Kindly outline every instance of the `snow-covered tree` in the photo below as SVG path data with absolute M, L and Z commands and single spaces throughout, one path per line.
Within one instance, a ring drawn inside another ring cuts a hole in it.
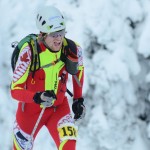
M 1 22 L 0 37 L 0 47 L 1 51 L 0 60 L 0 80 L 1 78 L 0 87 L 1 98 L 0 109 L 0 148 L 3 150 L 11 149 L 12 141 L 12 137 L 11 135 L 17 102 L 12 100 L 9 91 L 9 87 L 11 80 L 12 72 L 10 62 L 12 52 L 11 43 L 14 41 L 18 41 L 29 33 L 38 33 L 35 24 L 36 9 L 44 4 L 54 5 L 63 11 L 66 18 L 67 26 L 67 33 L 66 37 L 71 38 L 79 43 L 83 49 L 84 56 L 85 72 L 84 95 L 87 111 L 85 119 L 80 122 L 79 131 L 79 139 L 77 142 L 77 150 L 148 150 L 150 145 L 150 126 L 149 122 L 150 102 L 150 70 L 150 32 L 149 28 L 150 24 L 150 0 L 92 0 L 94 1 L 86 0 L 69 0 L 63 1 L 57 0 L 41 1 L 29 0 L 19 1 L 1 0 L 0 5 L 0 18 Z M 35 142 L 35 150 L 48 149 L 56 150 L 54 143 L 48 133 L 44 128 L 40 133 Z

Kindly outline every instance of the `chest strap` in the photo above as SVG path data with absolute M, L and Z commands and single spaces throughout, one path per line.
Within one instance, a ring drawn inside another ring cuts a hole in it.
M 44 65 L 39 68 L 46 68 L 50 67 L 54 65 L 60 61 L 60 59 L 57 59 L 57 60 L 45 65 Z

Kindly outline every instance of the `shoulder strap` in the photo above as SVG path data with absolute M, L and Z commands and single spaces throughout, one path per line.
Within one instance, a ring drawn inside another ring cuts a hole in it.
M 75 75 L 78 71 L 78 60 L 77 51 L 77 47 L 74 41 L 70 40 L 71 39 L 64 38 L 62 50 L 61 59 L 65 64 L 67 72 L 71 74 L 71 75 Z
M 71 40 L 67 38 L 65 38 L 65 39 L 67 43 L 67 45 L 65 45 L 65 47 L 68 51 L 69 49 L 71 54 L 72 52 L 76 57 L 77 55 L 77 47 L 74 41 Z M 69 54 L 69 53 L 68 52 L 68 54 Z
M 77 50 L 77 46 L 74 41 L 70 40 L 71 39 L 64 38 L 63 46 L 64 44 L 63 51 L 64 54 L 63 55 L 64 59 L 66 59 L 65 61 L 67 72 L 68 70 L 68 73 L 72 74 L 75 80 L 79 86 L 80 88 L 81 86 L 81 84 L 76 74 L 78 71 L 78 67 L 77 69 L 78 65 L 78 61 Z M 65 56 L 66 54 L 66 57 Z
M 32 60 L 30 68 L 30 71 L 33 72 L 33 78 L 34 76 L 35 71 L 39 69 L 40 67 L 40 61 L 38 49 L 37 44 L 37 35 L 31 34 L 30 37 L 31 35 L 30 43 L 29 43 L 32 50 Z
M 64 38 L 63 45 L 63 51 L 62 49 L 63 53 L 64 53 L 68 55 L 69 55 L 69 51 L 73 53 L 73 54 L 77 56 L 77 47 L 74 41 L 71 40 L 67 38 Z

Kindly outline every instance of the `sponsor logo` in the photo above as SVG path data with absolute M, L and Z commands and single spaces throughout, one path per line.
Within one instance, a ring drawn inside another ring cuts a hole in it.
M 60 16 L 52 16 L 54 17 L 50 17 L 49 20 L 50 21 L 54 19 L 57 19 L 62 17 Z
M 71 115 L 72 114 L 67 114 L 67 115 L 60 119 L 58 123 L 58 127 L 59 126 L 65 123 L 74 123 L 74 121 Z
M 56 29 L 61 28 L 61 26 L 58 26 L 53 29 Z

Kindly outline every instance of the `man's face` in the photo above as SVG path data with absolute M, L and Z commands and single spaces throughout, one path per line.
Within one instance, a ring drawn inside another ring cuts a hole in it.
M 45 40 L 46 43 L 49 48 L 54 51 L 59 51 L 61 48 L 64 36 L 65 36 L 65 30 L 62 30 L 57 32 L 51 33 L 46 35 Z

